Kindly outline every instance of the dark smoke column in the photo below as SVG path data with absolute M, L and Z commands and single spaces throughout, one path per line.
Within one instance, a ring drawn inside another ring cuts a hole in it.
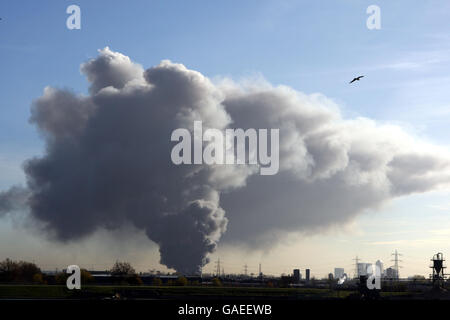
M 223 128 L 228 124 L 229 118 L 221 105 L 220 95 L 211 83 L 199 73 L 188 70 L 183 66 L 166 61 L 144 72 L 141 66 L 131 62 L 129 58 L 105 48 L 98 57 L 82 65 L 81 69 L 91 83 L 89 96 L 78 96 L 66 90 L 46 88 L 42 97 L 36 100 L 32 107 L 31 122 L 37 125 L 46 142 L 46 154 L 42 157 L 29 160 L 25 166 L 31 196 L 29 200 L 32 215 L 45 223 L 50 234 L 58 240 L 69 241 L 89 235 L 99 228 L 116 229 L 128 222 L 145 231 L 149 238 L 160 245 L 161 263 L 184 273 L 195 273 L 208 260 L 207 255 L 215 250 L 217 242 L 226 229 L 227 221 L 224 210 L 219 206 L 219 193 L 210 177 L 214 170 L 203 165 L 179 166 L 172 164 L 170 157 L 173 144 L 170 140 L 171 132 L 178 127 L 192 129 L 193 120 L 201 120 L 207 126 Z

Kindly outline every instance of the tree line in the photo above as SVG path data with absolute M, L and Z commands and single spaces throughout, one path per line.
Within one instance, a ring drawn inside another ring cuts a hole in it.
M 65 285 L 69 275 L 65 272 L 61 271 L 53 275 L 45 275 L 35 263 L 24 261 L 14 261 L 7 258 L 0 262 L 0 283 L 33 284 L 54 284 Z M 109 271 L 111 275 L 111 280 L 115 283 L 121 285 L 143 285 L 142 280 L 130 263 L 126 262 L 116 261 Z M 165 285 L 174 286 L 199 285 L 198 281 L 189 282 L 187 278 L 180 275 L 178 278 L 169 280 Z M 94 283 L 95 279 L 89 271 L 85 269 L 81 269 L 81 283 L 85 285 Z M 152 281 L 152 286 L 160 286 L 164 284 L 159 277 L 155 277 Z M 213 279 L 213 286 L 221 286 L 220 279 Z

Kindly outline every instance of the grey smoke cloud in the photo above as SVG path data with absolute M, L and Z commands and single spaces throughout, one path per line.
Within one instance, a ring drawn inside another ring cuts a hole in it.
M 450 178 L 450 159 L 448 151 L 416 139 L 397 126 L 389 125 L 380 125 L 366 118 L 346 120 L 341 117 L 334 103 L 321 95 L 307 96 L 286 87 L 255 87 L 246 90 L 236 89 L 236 85 L 227 81 L 224 86 L 227 98 L 223 103 L 234 121 L 234 125 L 245 128 L 248 124 L 280 128 L 280 174 L 268 178 L 255 175 L 248 178 L 246 187 L 222 196 L 221 203 L 226 210 L 229 221 L 228 231 L 222 240 L 228 242 L 237 242 L 259 247 L 270 245 L 274 237 L 287 232 L 318 232 L 330 226 L 342 225 L 368 209 L 376 209 L 388 200 L 413 193 L 430 191 L 449 184 Z
M 6 191 L 0 193 L 0 217 L 10 213 L 27 209 L 27 200 L 29 196 L 28 190 L 22 187 L 18 186 L 14 186 Z
M 82 64 L 81 69 L 90 83 L 89 96 L 80 96 L 66 90 L 48 88 L 32 105 L 31 120 L 39 129 L 46 142 L 45 156 L 28 160 L 24 165 L 29 187 L 23 191 L 32 217 L 44 223 L 49 234 L 61 241 L 72 241 L 88 236 L 100 228 L 118 229 L 127 222 L 145 231 L 148 238 L 159 245 L 162 263 L 181 272 L 197 272 L 220 241 L 244 243 L 256 247 L 262 247 L 286 232 L 308 232 L 345 223 L 368 209 L 378 207 L 390 199 L 411 193 L 431 191 L 450 182 L 450 156 L 447 150 L 417 140 L 396 126 L 379 124 L 364 118 L 347 120 L 342 118 L 335 103 L 321 95 L 306 95 L 285 86 L 275 87 L 267 83 L 249 82 L 244 85 L 227 79 L 215 84 L 198 72 L 168 61 L 146 70 L 123 55 L 106 48 L 101 50 L 98 57 Z M 202 121 L 205 128 L 255 128 L 280 129 L 280 172 L 273 176 L 259 176 L 256 166 L 228 165 L 199 165 L 175 166 L 169 157 L 174 143 L 170 141 L 171 132 L 178 127 L 191 129 L 195 120 Z M 0 194 L 0 214 L 14 208 L 16 188 Z

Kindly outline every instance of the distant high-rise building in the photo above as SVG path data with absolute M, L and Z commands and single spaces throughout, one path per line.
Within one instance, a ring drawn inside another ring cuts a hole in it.
M 294 269 L 293 271 L 293 275 L 294 281 L 295 283 L 299 283 L 301 278 L 301 274 L 299 269 Z
M 357 277 L 363 276 L 367 276 L 368 272 L 367 273 L 368 267 L 372 265 L 371 263 L 366 263 L 362 262 L 357 264 Z
M 344 273 L 344 268 L 335 268 L 334 271 L 334 278 L 338 279 L 343 277 Z
M 384 267 L 383 269 L 384 266 L 382 261 L 381 260 L 377 260 L 375 264 L 379 269 L 380 271 L 380 275 L 383 275 L 384 271 Z
M 307 282 L 310 281 L 310 269 L 306 269 L 305 272 L 305 278 Z
M 333 273 L 329 273 L 328 275 L 328 279 L 331 280 L 333 280 Z

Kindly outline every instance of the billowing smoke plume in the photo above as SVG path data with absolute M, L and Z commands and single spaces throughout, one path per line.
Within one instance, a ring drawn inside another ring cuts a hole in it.
M 165 61 L 145 71 L 127 57 L 105 48 L 98 57 L 82 65 L 81 69 L 90 83 L 89 96 L 79 96 L 65 90 L 46 88 L 43 95 L 33 103 L 31 121 L 37 125 L 47 144 L 45 156 L 26 161 L 25 168 L 28 181 L 27 200 L 31 215 L 46 224 L 49 233 L 61 241 L 69 241 L 89 235 L 101 227 L 115 230 L 128 221 L 145 231 L 149 238 L 160 246 L 161 263 L 182 272 L 195 272 L 203 265 L 223 234 L 226 242 L 238 241 L 257 246 L 263 244 L 264 237 L 273 237 L 287 231 L 309 231 L 346 222 L 368 208 L 375 208 L 393 197 L 432 190 L 450 181 L 450 156 L 440 148 L 416 140 L 397 127 L 377 124 L 367 119 L 343 120 L 333 102 L 320 95 L 308 96 L 283 86 L 276 87 L 260 82 L 241 85 L 227 79 L 215 84 L 199 73 L 186 69 L 183 65 Z M 280 172 L 273 176 L 260 176 L 254 167 L 238 165 L 174 165 L 169 157 L 174 144 L 169 138 L 176 127 L 192 129 L 194 120 L 202 120 L 204 128 L 280 128 Z M 7 200 L 12 189 L 0 195 L 0 213 L 12 210 L 14 201 Z
M 43 95 L 33 104 L 31 121 L 39 127 L 47 142 L 46 156 L 28 161 L 25 166 L 29 188 L 32 193 L 29 202 L 33 216 L 47 223 L 48 231 L 58 239 L 66 241 L 86 236 L 100 227 L 115 229 L 129 221 L 139 228 L 143 228 L 150 239 L 159 244 L 162 263 L 179 271 L 189 273 L 198 271 L 198 267 L 207 262 L 207 254 L 214 251 L 217 242 L 226 229 L 227 223 L 224 210 L 219 206 L 219 192 L 212 178 L 213 169 L 206 166 L 175 166 L 171 161 L 170 155 L 173 144 L 170 140 L 171 132 L 177 128 L 192 128 L 194 120 L 202 120 L 205 127 L 225 128 L 231 120 L 221 104 L 224 96 L 205 77 L 180 65 L 164 61 L 158 66 L 145 71 L 126 57 L 107 48 L 100 52 L 99 57 L 82 65 L 81 69 L 91 83 L 89 97 L 77 96 L 68 91 L 46 88 Z
M 230 222 L 223 241 L 244 243 L 253 246 L 267 246 L 282 233 L 303 231 L 309 233 L 316 232 L 328 227 L 342 225 L 368 209 L 375 209 L 392 198 L 413 193 L 429 191 L 447 185 L 450 181 L 450 155 L 448 151 L 416 139 L 397 126 L 387 125 L 377 125 L 374 121 L 364 118 L 345 120 L 339 115 L 337 106 L 321 95 L 307 96 L 286 87 L 254 87 L 244 91 L 229 83 L 222 87 L 227 97 L 223 103 L 237 127 L 280 127 L 280 174 L 269 177 L 254 175 L 248 179 L 246 187 L 235 192 L 223 194 L 221 201 Z

